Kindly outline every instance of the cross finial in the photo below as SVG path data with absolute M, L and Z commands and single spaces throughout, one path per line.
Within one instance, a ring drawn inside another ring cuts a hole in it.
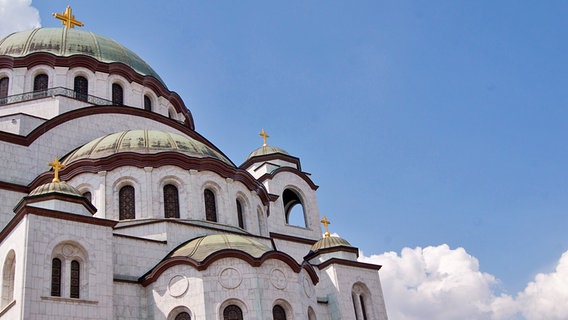
M 74 28 L 75 26 L 79 26 L 81 27 L 85 25 L 81 22 L 75 19 L 70 6 L 67 6 L 66 10 L 61 14 L 55 13 L 53 13 L 53 16 L 58 19 L 62 20 L 62 24 L 67 28 Z
M 263 142 L 264 140 L 263 147 L 265 147 L 267 146 L 267 139 L 269 136 L 265 131 L 263 128 L 259 134 L 259 135 L 263 137 Z
M 329 239 L 330 235 L 328 228 L 328 225 L 332 223 L 328 221 L 330 220 L 327 220 L 326 216 L 323 216 L 323 219 L 320 221 L 323 225 L 324 223 L 325 230 L 326 230 L 325 234 L 324 234 L 327 239 L 328 237 Z
M 55 160 L 47 164 L 52 167 L 54 171 L 54 177 L 52 181 L 54 183 L 58 183 L 60 182 L 59 177 L 59 171 L 65 167 L 59 160 L 57 156 L 56 156 Z

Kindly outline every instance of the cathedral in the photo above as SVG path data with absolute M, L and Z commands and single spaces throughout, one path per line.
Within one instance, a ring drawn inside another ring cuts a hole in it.
M 63 14 L 53 14 L 65 24 L 60 28 L 42 28 L 13 33 L 0 40 L 0 234 L 1 289 L 0 319 L 154 319 L 159 320 L 216 319 L 293 319 L 297 320 L 352 319 L 357 320 L 388 319 L 379 276 L 379 265 L 358 262 L 358 249 L 343 238 L 329 235 L 327 218 L 320 216 L 316 194 L 318 187 L 302 169 L 300 159 L 282 149 L 268 144 L 266 131 L 260 131 L 265 143 L 250 154 L 242 164 L 236 164 L 212 143 L 196 131 L 193 116 L 180 96 L 169 89 L 159 75 L 136 54 L 110 38 L 76 28 L 82 25 L 68 8 Z

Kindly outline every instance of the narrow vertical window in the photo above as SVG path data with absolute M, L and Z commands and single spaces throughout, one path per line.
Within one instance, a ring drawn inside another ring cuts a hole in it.
M 87 101 L 88 99 L 88 80 L 84 77 L 80 76 L 76 76 L 74 80 L 74 90 L 75 98 L 82 101 Z
M 71 262 L 70 271 L 70 297 L 73 298 L 80 298 L 80 265 L 78 261 L 74 260 Z
M 112 104 L 115 105 L 123 105 L 124 99 L 123 94 L 123 90 L 122 86 L 117 83 L 113 83 L 112 86 Z
M 236 201 L 237 211 L 238 225 L 239 227 L 244 229 L 244 224 L 243 209 L 240 201 L 237 199 Z
M 152 102 L 150 98 L 146 94 L 144 97 L 144 109 L 148 111 L 152 111 Z
M 55 296 L 60 297 L 61 295 L 61 260 L 55 257 L 52 261 L 51 285 L 51 296 Z
M 359 297 L 360 302 L 361 310 L 363 316 L 363 320 L 367 320 L 366 308 L 365 307 L 364 298 L 361 294 Z
M 40 74 L 34 77 L 34 85 L 33 89 L 34 93 L 34 97 L 41 97 L 46 96 L 48 87 L 48 76 L 45 74 Z
M 120 189 L 119 194 L 119 220 L 130 219 L 135 219 L 135 192 L 134 187 L 130 186 L 125 186 Z
M 229 305 L 224 309 L 223 314 L 223 319 L 226 320 L 243 320 L 243 316 L 242 311 L 239 306 L 233 305 Z
M 174 320 L 191 320 L 191 318 L 189 314 L 190 313 L 184 312 L 182 312 L 177 315 L 176 316 Z
M 272 312 L 273 314 L 273 319 L 276 320 L 286 320 L 286 315 L 285 311 L 283 307 L 279 305 L 275 305 L 273 308 Z
M 216 206 L 215 197 L 214 193 L 210 190 L 209 189 L 205 189 L 204 193 L 204 197 L 206 216 L 206 220 L 210 221 L 217 222 L 217 217 Z
M 15 275 L 15 252 L 11 249 L 5 260 L 3 268 L 2 291 L 2 296 L 1 307 L 5 307 L 13 301 L 14 297 Z
M 9 84 L 9 78 L 7 77 L 5 77 L 0 79 L 0 104 L 4 104 L 7 103 L 8 92 Z
M 179 209 L 179 195 L 177 187 L 171 184 L 169 184 L 164 186 L 163 190 L 164 198 L 164 210 L 165 218 L 180 218 Z

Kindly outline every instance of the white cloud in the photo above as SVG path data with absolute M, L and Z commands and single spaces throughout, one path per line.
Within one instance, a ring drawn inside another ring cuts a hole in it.
M 40 25 L 40 19 L 38 10 L 31 5 L 33 1 L 29 0 L 0 0 L 0 39 L 13 32 L 39 27 Z
M 434 247 L 404 248 L 401 253 L 389 252 L 379 255 L 373 255 L 369 257 L 361 256 L 360 261 L 384 265 L 380 272 L 389 318 L 397 320 L 432 319 L 444 320 L 457 319 L 492 319 L 496 320 L 519 319 L 568 319 L 568 252 L 563 254 L 555 271 L 548 274 L 540 274 L 519 293 L 515 297 L 495 292 L 498 281 L 493 275 L 479 271 L 478 259 L 468 254 L 463 248 L 452 249 L 446 244 Z

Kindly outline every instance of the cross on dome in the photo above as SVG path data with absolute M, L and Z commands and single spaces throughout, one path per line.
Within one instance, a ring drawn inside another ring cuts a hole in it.
M 81 22 L 75 19 L 70 6 L 67 6 L 66 10 L 61 14 L 57 13 L 53 13 L 53 16 L 58 19 L 62 20 L 62 24 L 67 28 L 74 28 L 75 26 L 79 26 L 81 27 L 85 25 Z
M 60 182 L 59 175 L 59 171 L 65 167 L 59 160 L 57 156 L 56 156 L 55 160 L 47 164 L 52 167 L 54 171 L 54 177 L 52 181 L 54 183 L 58 183 Z
M 332 223 L 328 220 L 327 220 L 326 216 L 323 216 L 323 219 L 319 221 L 324 225 L 326 231 L 324 235 L 325 235 L 326 238 L 329 238 L 330 236 L 329 230 L 328 229 L 328 225 Z
M 263 142 L 264 140 L 263 147 L 265 147 L 267 146 L 267 139 L 269 136 L 265 131 L 263 127 L 261 131 L 259 134 L 259 135 L 263 137 Z

